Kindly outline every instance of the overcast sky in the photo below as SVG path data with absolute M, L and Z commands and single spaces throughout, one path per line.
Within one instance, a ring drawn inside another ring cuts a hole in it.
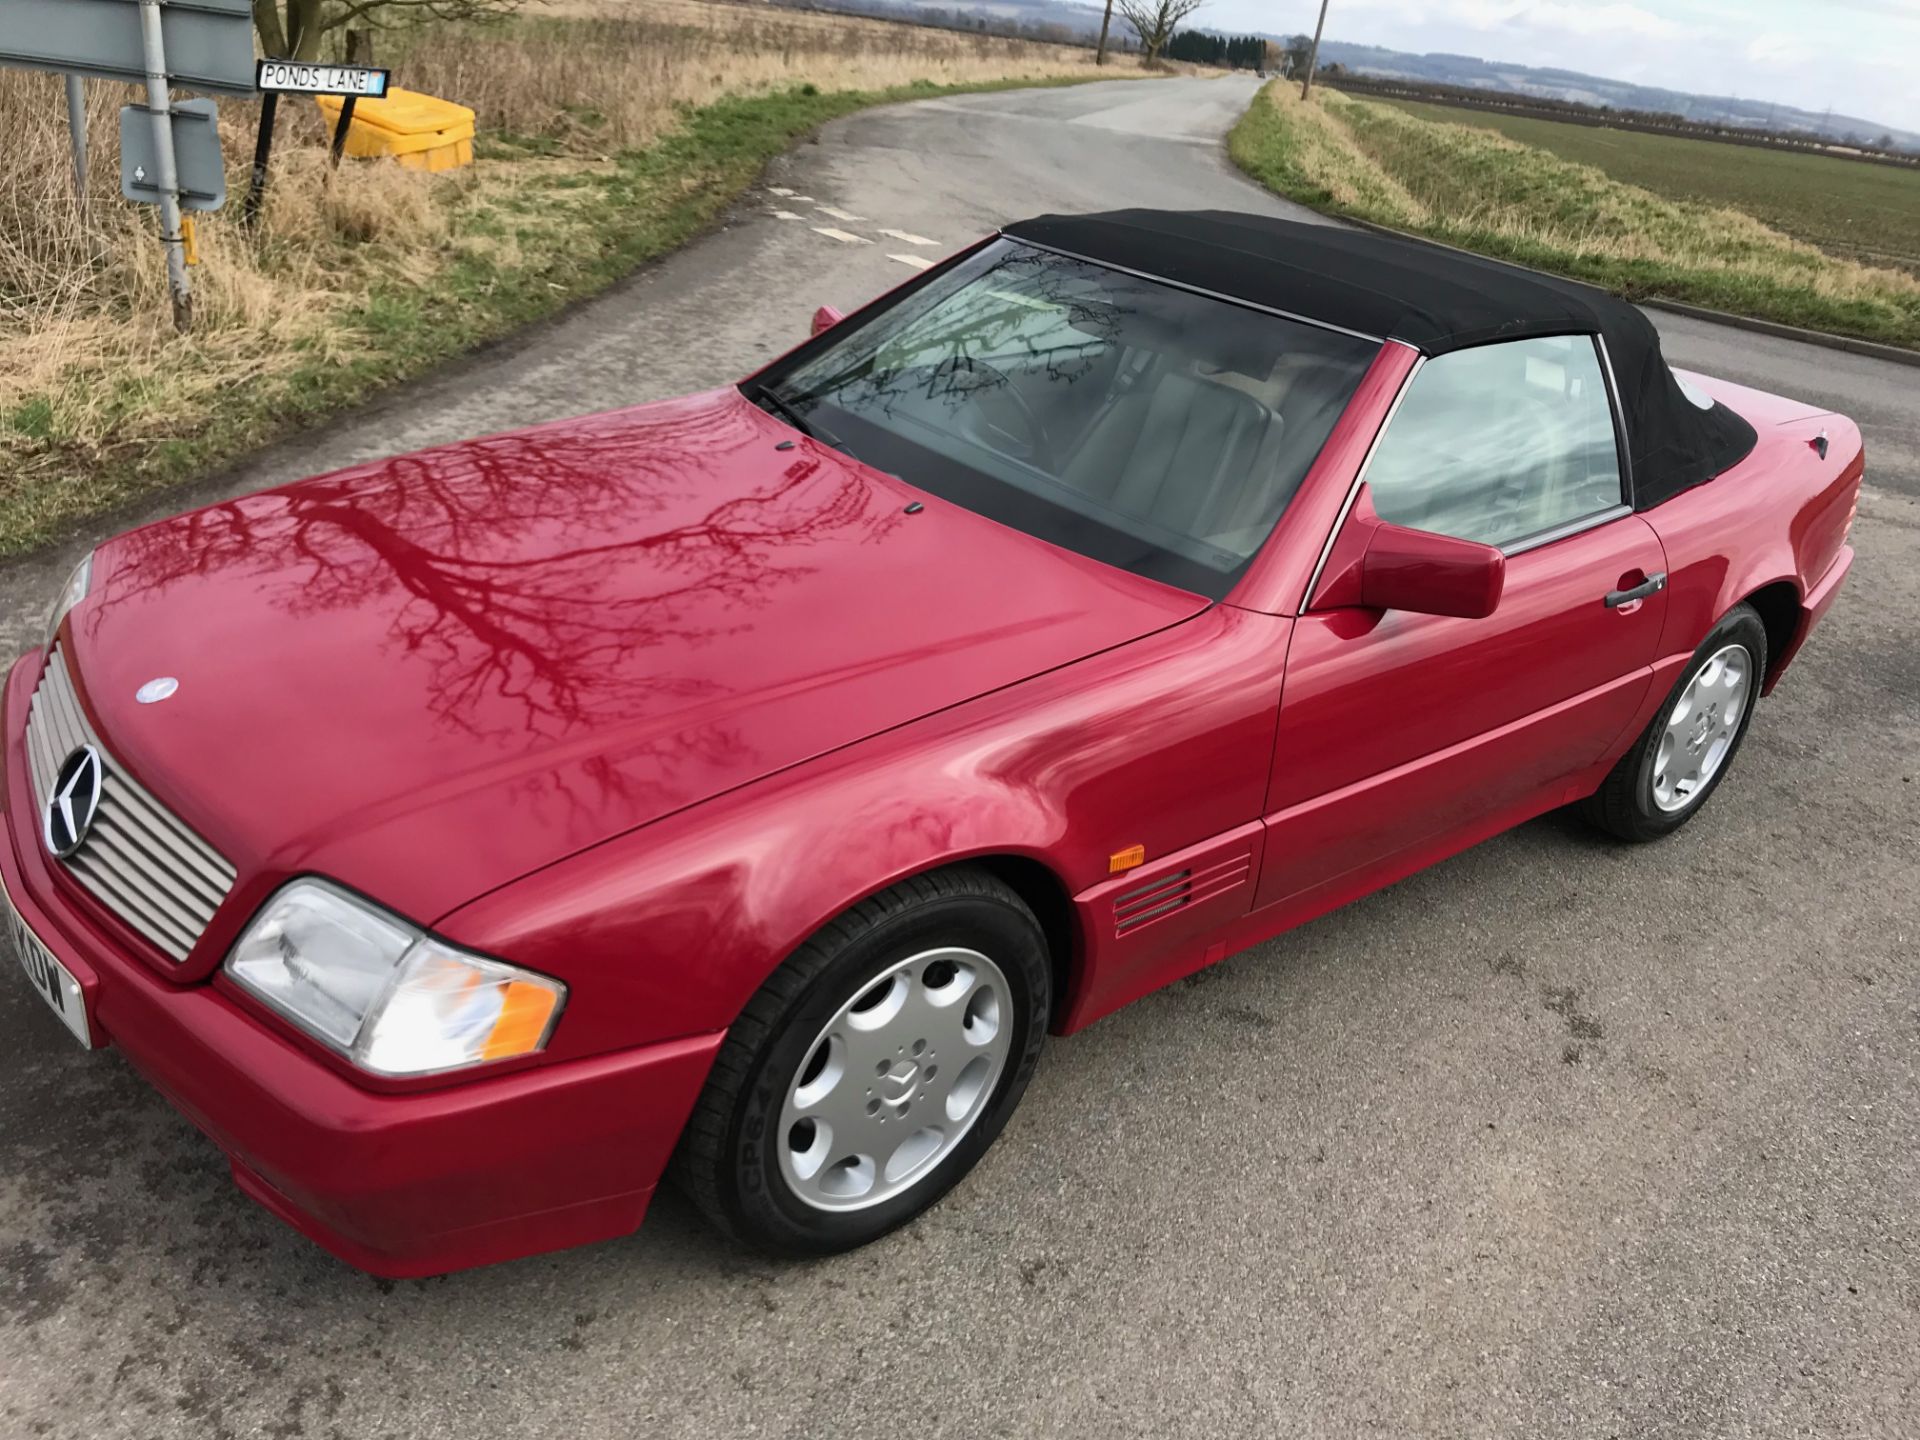
M 1592 0 L 1330 0 L 1326 37 L 1416 52 L 1445 51 L 1531 65 L 1557 66 L 1629 81 L 1706 94 L 1728 94 L 1856 115 L 1920 132 L 1920 0 Z M 1193 20 L 1221 30 L 1244 27 L 1277 33 L 1312 32 L 1319 0 L 1210 0 Z

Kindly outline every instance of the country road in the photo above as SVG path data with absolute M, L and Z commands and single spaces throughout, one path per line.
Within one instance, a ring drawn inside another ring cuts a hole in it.
M 1739 764 L 1699 822 L 1657 846 L 1619 849 L 1557 815 L 1533 823 L 1051 1045 L 1022 1109 L 981 1167 L 919 1224 L 867 1250 L 822 1264 L 775 1264 L 724 1245 L 672 1194 L 631 1239 L 427 1282 L 378 1283 L 335 1262 L 239 1195 L 218 1153 L 111 1053 L 83 1055 L 13 975 L 0 988 L 0 1437 L 939 1436 L 1900 1437 L 1920 1426 L 1920 370 L 1656 314 L 1675 362 L 1848 411 L 1866 432 L 1869 468 L 1853 579 L 1829 622 L 1757 719 Z M 402 449 L 724 383 L 790 345 L 822 301 L 850 308 L 1001 222 L 1029 213 L 1135 204 L 1296 212 L 1234 172 L 1221 146 L 1253 83 L 1193 79 L 945 98 L 853 116 L 779 163 L 712 236 L 556 322 L 153 507 L 155 514 Z M 90 536 L 0 572 L 0 654 L 32 644 L 43 605 Z

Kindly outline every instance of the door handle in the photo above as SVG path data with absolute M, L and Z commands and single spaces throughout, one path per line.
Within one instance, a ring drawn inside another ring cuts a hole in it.
M 1642 583 L 1629 589 L 1608 591 L 1604 598 L 1605 605 L 1612 610 L 1644 599 L 1665 589 L 1667 582 L 1666 572 L 1655 572 L 1647 577 Z

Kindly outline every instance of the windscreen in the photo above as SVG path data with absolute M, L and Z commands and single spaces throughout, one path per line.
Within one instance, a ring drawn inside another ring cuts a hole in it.
M 1217 599 L 1223 597 L 1271 532 L 1377 351 L 1377 343 L 1003 239 L 989 245 L 866 320 L 837 327 L 790 361 L 747 384 L 746 393 L 857 457 L 947 500 L 1092 558 Z

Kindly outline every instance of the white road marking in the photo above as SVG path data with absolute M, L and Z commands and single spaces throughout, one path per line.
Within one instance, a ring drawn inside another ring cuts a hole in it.
M 887 258 L 919 270 L 926 270 L 932 267 L 933 262 L 922 257 L 906 254 L 888 254 Z
M 799 221 L 806 218 L 795 212 L 776 208 L 772 213 L 777 218 L 788 221 Z
M 836 228 L 814 226 L 814 232 L 844 243 L 866 244 L 871 243 L 864 238 Z
M 784 197 L 790 197 L 795 194 L 791 189 L 777 186 L 769 186 L 768 188 L 771 193 Z
M 795 194 L 788 192 L 787 198 L 791 199 L 793 202 L 803 204 L 816 204 L 814 197 Z
M 935 240 L 908 232 L 892 229 L 883 229 L 878 232 L 882 235 L 908 244 L 920 246 L 934 246 L 940 243 Z
M 850 213 L 832 206 L 821 204 L 815 201 L 815 206 L 819 211 L 836 219 L 847 222 L 861 222 L 865 217 Z

